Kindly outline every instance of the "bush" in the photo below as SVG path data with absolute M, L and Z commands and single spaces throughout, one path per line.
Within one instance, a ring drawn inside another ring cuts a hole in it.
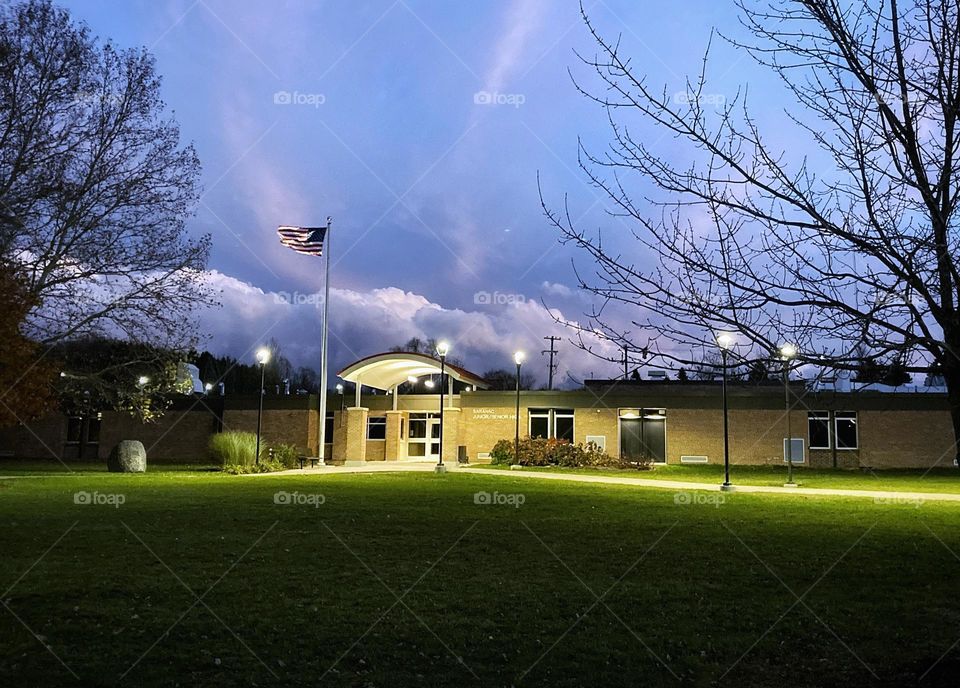
M 246 467 L 255 465 L 256 441 L 256 434 L 247 432 L 229 431 L 215 434 L 210 438 L 208 447 L 210 455 L 213 461 L 222 468 L 229 466 L 241 466 Z
M 572 468 L 583 467 L 604 467 L 648 470 L 653 467 L 652 457 L 648 455 L 619 458 L 610 455 L 591 442 L 585 446 L 581 444 L 573 444 L 566 440 L 525 437 L 519 441 L 519 460 L 514 455 L 514 441 L 503 439 L 498 441 L 490 452 L 491 463 L 501 465 L 518 464 L 524 466 L 552 466 Z
M 292 469 L 299 466 L 299 457 L 301 453 L 295 445 L 280 443 L 282 444 L 271 445 L 273 452 L 273 458 L 274 462 L 280 465 L 282 469 Z
M 503 439 L 498 441 L 490 451 L 490 455 L 491 463 L 497 465 L 508 465 L 513 463 L 515 446 L 513 441 Z

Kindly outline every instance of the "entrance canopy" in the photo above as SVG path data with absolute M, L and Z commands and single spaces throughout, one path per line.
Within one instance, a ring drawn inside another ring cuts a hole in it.
M 383 390 L 389 390 L 413 377 L 417 378 L 428 375 L 441 374 L 441 361 L 427 355 L 409 352 L 389 352 L 363 358 L 340 371 L 338 375 L 342 380 Z M 446 363 L 445 372 L 455 380 L 474 387 L 486 389 L 489 385 L 482 377 L 460 367 Z

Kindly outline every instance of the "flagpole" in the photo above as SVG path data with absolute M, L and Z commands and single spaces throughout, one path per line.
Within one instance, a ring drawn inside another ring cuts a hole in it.
M 326 437 L 325 438 L 326 422 L 327 390 L 328 360 L 328 341 L 330 274 L 330 255 L 332 219 L 328 216 L 325 240 L 323 249 L 326 255 L 323 319 L 322 327 L 320 384 L 319 399 L 319 445 L 318 450 L 319 464 L 324 466 Z

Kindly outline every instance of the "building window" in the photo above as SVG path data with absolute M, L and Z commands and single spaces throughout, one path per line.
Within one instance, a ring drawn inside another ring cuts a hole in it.
M 532 438 L 548 438 L 550 435 L 550 413 L 549 409 L 530 409 L 529 414 L 529 436 Z
M 331 411 L 326 411 L 324 437 L 325 444 L 332 444 L 334 435 L 334 426 L 335 412 Z
M 574 439 L 574 411 L 571 409 L 554 410 L 554 431 L 553 438 L 566 440 L 572 443 Z
M 573 442 L 574 436 L 574 409 L 529 409 L 529 437 L 534 438 L 542 438 L 547 439 L 552 438 L 561 439 Z
M 834 426 L 836 442 L 836 448 L 839 450 L 854 450 L 858 448 L 858 440 L 857 417 L 856 412 L 845 412 L 837 411 L 834 415 Z
M 99 444 L 100 431 L 101 427 L 101 420 L 102 416 L 99 413 L 95 416 L 88 418 L 87 437 L 87 442 L 90 444 Z
M 66 441 L 68 443 L 80 443 L 82 434 L 83 418 L 74 416 L 68 418 Z
M 830 434 L 830 421 L 829 412 L 823 411 L 812 411 L 808 413 L 808 424 L 809 444 L 811 450 L 820 449 L 831 449 Z
M 386 417 L 369 417 L 367 427 L 367 440 L 385 440 L 386 436 Z

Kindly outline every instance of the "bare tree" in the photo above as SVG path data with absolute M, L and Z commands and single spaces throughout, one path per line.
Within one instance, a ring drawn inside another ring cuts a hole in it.
M 86 335 L 116 337 L 181 349 L 193 341 L 190 310 L 207 300 L 203 278 L 210 238 L 190 239 L 183 224 L 198 197 L 199 162 L 192 146 L 181 146 L 177 122 L 166 114 L 153 59 L 145 49 L 121 50 L 90 37 L 87 27 L 72 21 L 68 13 L 45 0 L 29 0 L 0 10 L 0 256 L 16 264 L 26 276 L 28 291 L 36 305 L 27 318 L 26 333 L 44 345 Z
M 600 88 L 576 87 L 606 108 L 612 132 L 610 149 L 594 154 L 581 146 L 580 164 L 591 182 L 606 192 L 619 218 L 612 231 L 625 225 L 641 250 L 613 253 L 598 234 L 577 228 L 565 210 L 544 209 L 563 237 L 591 257 L 594 275 L 579 275 L 581 286 L 608 302 L 627 304 L 637 313 L 634 324 L 653 337 L 648 347 L 665 362 L 691 364 L 691 351 L 715 349 L 717 332 L 736 332 L 738 364 L 771 357 L 783 341 L 798 344 L 802 362 L 853 370 L 864 361 L 895 362 L 914 372 L 936 365 L 946 381 L 956 437 L 960 438 L 960 322 L 958 315 L 957 208 L 960 180 L 957 169 L 960 101 L 960 4 L 955 0 L 869 1 L 779 0 L 757 3 L 737 2 L 749 40 L 726 39 L 779 77 L 794 101 L 777 127 L 794 130 L 791 151 L 773 146 L 750 111 L 746 89 L 720 103 L 708 89 L 709 46 L 700 73 L 679 98 L 651 85 L 623 53 L 618 41 L 608 40 L 582 15 L 599 48 L 596 57 L 579 56 L 600 78 Z M 639 119 L 664 131 L 690 153 L 692 164 L 663 160 L 627 125 Z M 612 340 L 630 342 L 598 309 L 590 326 Z M 628 190 L 636 179 L 653 182 L 654 199 Z M 645 253 L 654 258 L 651 265 L 640 264 Z

